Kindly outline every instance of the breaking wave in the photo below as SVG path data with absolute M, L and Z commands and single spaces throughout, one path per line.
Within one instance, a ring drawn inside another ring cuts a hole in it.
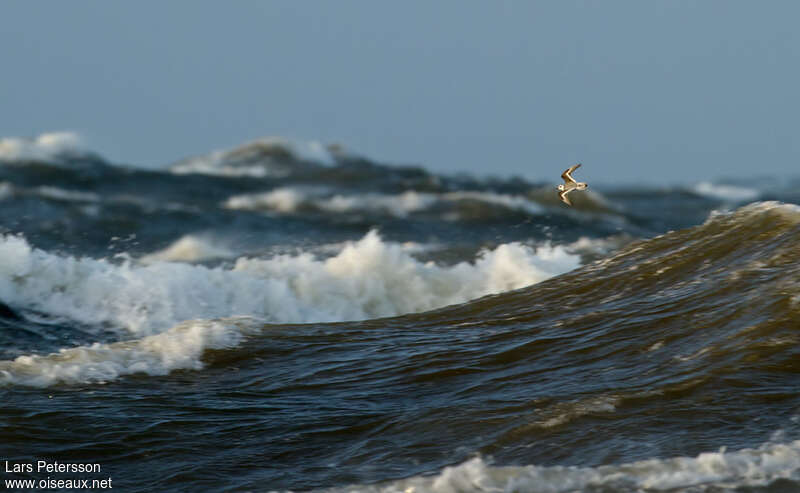
M 63 381 L 85 378 L 97 380 L 93 370 L 82 374 L 81 365 L 108 366 L 98 363 L 105 360 L 114 368 L 101 371 L 104 376 L 139 371 L 160 375 L 171 369 L 196 367 L 204 348 L 218 348 L 220 337 L 234 345 L 242 324 L 223 330 L 224 322 L 202 322 L 223 317 L 251 317 L 261 323 L 300 323 L 363 320 L 422 312 L 528 286 L 572 270 L 579 265 L 578 255 L 569 252 L 587 242 L 565 246 L 530 248 L 513 242 L 482 253 L 474 262 L 445 266 L 417 260 L 402 245 L 385 242 L 373 231 L 359 241 L 347 243 L 334 255 L 323 260 L 309 253 L 260 258 L 240 258 L 230 267 L 211 267 L 156 261 L 145 266 L 129 260 L 117 264 L 112 261 L 58 256 L 31 248 L 22 237 L 5 236 L 0 243 L 0 296 L 12 309 L 36 312 L 115 330 L 121 335 L 156 336 L 138 341 L 65 350 L 57 356 L 23 357 L 4 369 L 8 381 L 17 381 L 16 372 L 42 364 L 48 375 L 57 375 L 69 362 Z M 780 325 L 800 307 L 800 293 L 793 273 L 800 208 L 777 203 L 757 203 L 731 213 L 714 215 L 703 225 L 629 245 L 616 254 L 538 286 L 467 304 L 456 309 L 490 325 L 492 321 L 480 312 L 488 304 L 493 312 L 515 318 L 531 312 L 560 316 L 551 326 L 573 331 L 611 309 L 620 328 L 637 321 L 613 310 L 635 293 L 641 301 L 633 313 L 707 311 L 720 314 L 720 330 L 725 330 L 729 314 L 714 307 L 727 304 L 732 292 L 752 310 L 783 310 L 756 315 L 779 347 L 784 347 L 783 339 L 793 340 Z M 538 421 L 540 427 L 554 427 L 583 415 L 614 409 L 621 396 L 609 396 L 553 408 Z M 168 348 L 179 347 L 188 331 L 181 323 L 196 319 L 191 332 L 200 343 L 187 343 L 186 359 L 170 357 L 173 363 L 151 363 L 159 358 L 142 349 L 163 343 Z M 696 357 L 705 358 L 720 351 L 711 341 L 688 343 L 674 359 L 694 366 Z M 675 337 L 684 329 L 676 327 L 669 336 L 655 334 L 639 341 L 652 354 L 662 352 L 666 338 Z M 453 316 L 449 308 L 435 314 L 436 318 Z M 770 255 L 764 256 L 765 242 L 770 245 Z M 753 328 L 734 336 L 744 338 Z M 751 301 L 758 292 L 759 304 Z
M 403 217 L 439 206 L 450 206 L 469 201 L 520 211 L 533 215 L 541 214 L 544 210 L 542 206 L 522 196 L 484 192 L 466 191 L 439 193 L 420 192 L 411 190 L 396 194 L 363 193 L 355 194 L 333 194 L 322 188 L 283 187 L 263 193 L 239 195 L 231 197 L 223 203 L 224 207 L 231 209 L 260 210 L 284 213 L 293 213 L 302 211 L 341 214 L 363 212 Z M 442 211 L 449 212 L 449 208 Z
M 59 383 L 104 383 L 125 375 L 140 373 L 151 375 L 165 375 L 175 370 L 198 370 L 203 367 L 202 356 L 208 350 L 235 347 L 241 342 L 246 332 L 241 329 L 245 321 L 198 321 L 186 322 L 161 333 L 134 340 L 109 344 L 95 343 L 91 345 L 64 349 L 50 355 L 24 355 L 10 361 L 0 361 L 0 384 L 10 384 L 43 387 Z
M 740 488 L 766 486 L 780 480 L 786 481 L 784 491 L 789 491 L 789 484 L 800 488 L 800 440 L 787 443 L 767 443 L 758 448 L 735 451 L 720 450 L 701 454 L 695 457 L 679 457 L 664 459 L 651 459 L 625 464 L 594 467 L 572 467 L 554 466 L 494 467 L 479 457 L 457 466 L 445 468 L 436 476 L 417 477 L 375 485 L 352 486 L 327 491 L 385 493 L 395 492 L 412 493 L 445 493 L 475 491 L 484 492 L 492 491 L 546 493 L 624 491 L 654 492 L 659 491 L 702 493 L 709 492 L 740 491 Z
M 63 257 L 32 248 L 21 237 L 5 236 L 0 243 L 0 298 L 14 308 L 39 312 L 88 324 L 106 324 L 133 333 L 154 333 L 189 319 L 244 315 L 260 317 L 269 322 L 307 323 L 367 319 L 423 311 L 529 285 L 578 267 L 579 258 L 560 247 L 544 246 L 534 249 L 515 243 L 502 245 L 493 250 L 484 252 L 472 263 L 463 262 L 450 267 L 417 261 L 400 245 L 385 242 L 373 231 L 359 241 L 349 243 L 335 256 L 321 260 L 310 254 L 280 255 L 268 259 L 239 258 L 231 268 L 160 262 L 141 265 L 128 261 L 118 264 L 102 259 Z
M 760 192 L 755 189 L 732 185 L 716 184 L 708 182 L 701 182 L 694 186 L 692 190 L 699 195 L 719 200 L 730 202 L 747 202 L 755 200 L 760 196 Z
M 203 174 L 220 176 L 265 178 L 266 177 L 280 178 L 288 176 L 298 168 L 333 164 L 333 158 L 329 150 L 319 142 L 300 142 L 277 137 L 264 137 L 229 150 L 214 151 L 208 154 L 185 159 L 171 165 L 171 171 L 176 174 Z
M 159 251 L 144 256 L 139 260 L 144 264 L 151 264 L 161 262 L 183 262 L 192 263 L 216 259 L 235 257 L 235 253 L 227 247 L 223 246 L 204 238 L 194 235 L 184 235 L 167 247 Z
M 25 162 L 35 161 L 57 163 L 82 155 L 89 154 L 84 150 L 81 138 L 77 134 L 70 132 L 54 132 L 42 134 L 34 138 L 7 137 L 0 139 L 0 163 Z
M 322 260 L 311 254 L 281 255 L 266 259 L 239 258 L 232 267 L 210 267 L 159 261 L 164 258 L 188 260 L 197 256 L 196 240 L 184 238 L 170 248 L 151 257 L 145 265 L 127 259 L 119 263 L 103 259 L 64 257 L 32 248 L 22 237 L 4 236 L 0 242 L 0 297 L 15 310 L 37 313 L 116 331 L 122 337 L 133 334 L 146 337 L 139 340 L 66 349 L 49 356 L 24 356 L 2 364 L 5 381 L 29 384 L 108 380 L 117 376 L 140 371 L 158 376 L 173 369 L 198 367 L 203 350 L 235 343 L 238 332 L 219 322 L 196 321 L 182 326 L 183 321 L 238 316 L 254 317 L 262 323 L 304 323 L 370 319 L 424 311 L 536 283 L 576 267 L 580 259 L 563 248 L 544 246 L 535 249 L 518 244 L 506 244 L 480 254 L 474 262 L 445 266 L 415 260 L 404 246 L 383 241 L 374 231 L 359 241 L 348 243 L 334 256 Z

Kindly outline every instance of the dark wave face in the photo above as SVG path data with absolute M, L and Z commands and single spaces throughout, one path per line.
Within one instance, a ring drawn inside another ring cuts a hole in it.
M 439 176 L 420 168 L 387 166 L 334 149 L 300 149 L 282 141 L 262 140 L 228 151 L 183 160 L 168 171 L 145 171 L 111 165 L 95 155 L 44 143 L 0 141 L 0 216 L 7 231 L 0 239 L 0 456 L 16 463 L 52 460 L 100 464 L 124 491 L 252 491 L 325 489 L 334 491 L 757 492 L 800 491 L 800 211 L 789 188 L 776 190 L 732 183 L 678 188 L 592 187 L 592 192 L 574 192 L 574 209 L 560 204 L 552 184 Z M 41 479 L 40 475 L 20 473 L 3 477 Z M 785 202 L 752 200 L 776 196 Z

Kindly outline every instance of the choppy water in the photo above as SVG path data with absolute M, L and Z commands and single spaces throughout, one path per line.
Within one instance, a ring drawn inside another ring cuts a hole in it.
M 193 157 L 156 172 L 108 162 L 80 148 L 69 134 L 50 134 L 34 140 L 0 139 L 0 462 L 3 479 L 111 478 L 122 491 L 250 491 L 295 490 L 369 491 L 694 492 L 800 492 L 800 216 L 799 197 L 792 182 L 705 183 L 689 186 L 638 188 L 593 186 L 590 192 L 572 194 L 574 209 L 561 205 L 550 181 L 440 176 L 420 168 L 382 164 L 333 148 L 265 139 L 232 150 Z M 3 469 L 41 460 L 101 465 L 102 473 L 82 474 Z M 580 175 L 591 182 L 591 165 Z

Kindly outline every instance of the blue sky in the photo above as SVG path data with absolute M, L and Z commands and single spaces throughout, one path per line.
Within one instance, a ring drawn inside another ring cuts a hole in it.
M 29 136 L 49 131 L 72 130 L 83 136 L 88 146 L 116 162 L 159 167 L 186 156 L 233 146 L 267 134 L 339 144 L 382 161 L 423 165 L 432 170 L 556 180 L 563 168 L 575 161 L 584 162 L 583 178 L 597 182 L 643 180 L 672 183 L 729 176 L 740 177 L 786 173 L 799 174 L 800 82 L 800 2 L 686 1 L 510 1 L 239 1 L 233 2 L 179 1 L 157 2 L 5 2 L 0 8 L 0 55 L 0 136 Z

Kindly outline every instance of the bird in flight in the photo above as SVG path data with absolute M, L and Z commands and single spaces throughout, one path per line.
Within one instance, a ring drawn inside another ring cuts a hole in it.
M 578 163 L 564 171 L 561 176 L 565 183 L 563 184 L 559 184 L 557 188 L 559 192 L 559 198 L 566 204 L 571 206 L 572 204 L 567 195 L 569 193 L 574 190 L 585 190 L 589 185 L 583 182 L 578 182 L 572 177 L 572 173 L 582 165 Z

